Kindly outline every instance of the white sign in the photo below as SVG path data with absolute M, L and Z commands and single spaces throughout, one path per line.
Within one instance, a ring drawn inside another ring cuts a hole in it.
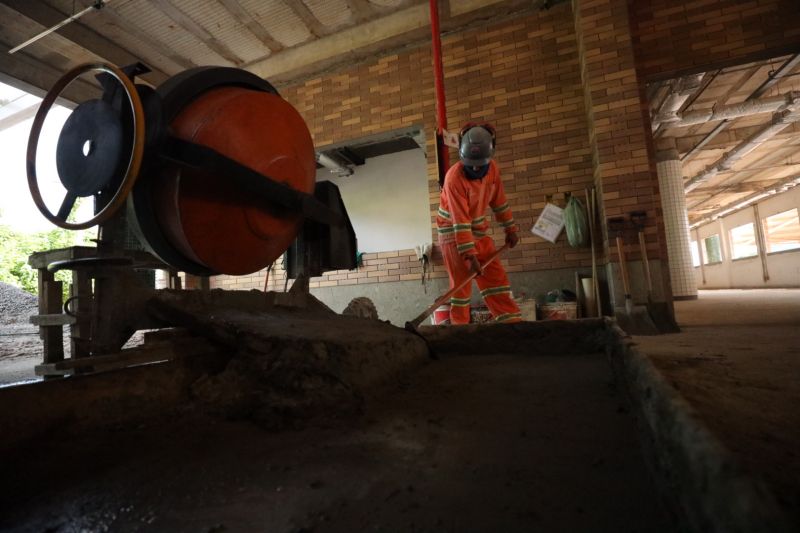
M 451 132 L 444 129 L 442 133 L 444 144 L 447 146 L 453 148 L 459 148 L 459 140 L 457 132 Z
M 535 224 L 531 230 L 532 233 L 545 239 L 552 243 L 555 243 L 560 233 L 563 229 L 565 225 L 563 211 L 564 210 L 551 203 L 547 203 L 544 209 Z

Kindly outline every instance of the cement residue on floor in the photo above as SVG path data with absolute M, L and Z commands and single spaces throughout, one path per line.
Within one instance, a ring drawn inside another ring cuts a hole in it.
M 676 302 L 676 315 L 683 330 L 681 334 L 635 338 L 642 352 L 648 355 L 674 386 L 699 412 L 708 426 L 737 457 L 750 474 L 767 482 L 778 501 L 800 524 L 800 392 L 800 289 L 750 290 L 701 291 L 699 300 Z
M 250 423 L 191 418 L 113 431 L 74 434 L 69 438 L 52 435 L 7 462 L 0 488 L 0 529 L 15 531 L 319 531 L 674 531 L 670 521 L 660 506 L 643 461 L 633 418 L 624 409 L 605 358 L 598 354 L 561 356 L 504 355 L 455 357 L 432 362 L 405 377 L 402 384 L 367 402 L 364 416 L 330 426 L 275 433 L 263 430 Z

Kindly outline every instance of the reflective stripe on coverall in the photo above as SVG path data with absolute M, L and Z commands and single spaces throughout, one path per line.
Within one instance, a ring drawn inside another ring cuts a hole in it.
M 506 232 L 517 231 L 502 185 L 496 163 L 491 160 L 487 175 L 480 179 L 469 180 L 464 176 L 463 163 L 457 163 L 447 172 L 437 217 L 439 240 L 448 274 L 451 288 L 463 282 L 470 274 L 467 260 L 469 255 L 476 255 L 482 265 L 495 251 L 494 241 L 485 234 L 489 224 L 485 213 L 490 206 L 497 221 Z M 498 259 L 492 262 L 476 280 L 482 296 L 495 320 L 503 322 L 517 322 L 521 320 L 519 308 L 512 298 L 509 281 L 504 268 Z M 451 297 L 451 324 L 467 324 L 470 319 L 470 307 L 471 283 Z

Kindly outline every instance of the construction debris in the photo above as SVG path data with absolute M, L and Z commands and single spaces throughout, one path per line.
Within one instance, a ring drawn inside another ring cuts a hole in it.
M 192 393 L 199 406 L 209 412 L 233 419 L 248 419 L 270 429 L 296 426 L 311 418 L 335 418 L 360 413 L 364 395 L 369 388 L 397 378 L 404 370 L 428 360 L 428 350 L 423 339 L 381 321 L 338 315 L 308 294 L 263 293 L 259 292 L 192 291 L 161 293 L 152 304 L 150 311 L 166 322 L 184 327 L 231 350 L 231 357 L 222 371 L 204 376 L 193 385 Z
M 342 311 L 342 315 L 349 316 L 372 319 L 379 319 L 377 310 L 372 300 L 366 297 L 357 297 L 352 299 L 345 309 Z
M 0 323 L 4 324 L 23 323 L 28 323 L 28 317 L 37 313 L 37 297 L 13 285 L 2 282 L 0 282 Z

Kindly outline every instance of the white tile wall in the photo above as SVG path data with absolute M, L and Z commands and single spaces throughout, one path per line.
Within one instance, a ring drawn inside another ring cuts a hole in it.
M 689 228 L 683 183 L 681 161 L 677 159 L 657 162 L 657 169 L 667 243 L 670 275 L 674 297 L 688 297 L 697 296 L 697 284 L 691 258 Z

